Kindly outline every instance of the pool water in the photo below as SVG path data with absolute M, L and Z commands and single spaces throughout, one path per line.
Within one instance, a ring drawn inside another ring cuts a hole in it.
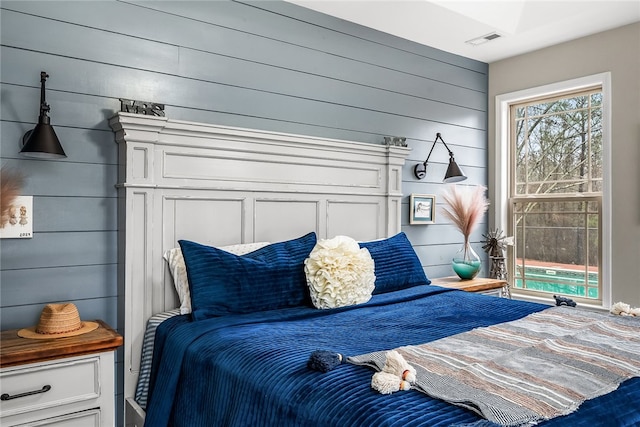
M 584 270 L 573 270 L 561 268 L 557 269 L 541 267 L 525 267 L 526 289 L 558 294 L 581 297 L 585 297 L 591 299 L 599 299 L 598 286 L 598 272 L 589 272 L 586 284 Z M 522 276 L 518 274 L 515 281 L 514 287 L 522 289 L 525 288 Z

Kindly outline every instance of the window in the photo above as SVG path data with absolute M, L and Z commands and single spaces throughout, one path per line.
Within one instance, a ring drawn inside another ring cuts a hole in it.
M 497 168 L 498 193 L 504 200 L 497 205 L 504 207 L 504 212 L 496 212 L 497 224 L 502 224 L 507 235 L 515 236 L 514 245 L 508 252 L 508 266 L 513 293 L 525 298 L 551 300 L 553 295 L 565 295 L 579 302 L 600 306 L 609 304 L 608 272 L 604 260 L 608 259 L 609 246 L 607 217 L 610 208 L 606 202 L 608 141 L 607 78 L 588 85 L 583 83 L 580 88 L 539 88 L 521 93 L 498 97 L 498 138 L 503 145 L 497 152 L 507 164 Z

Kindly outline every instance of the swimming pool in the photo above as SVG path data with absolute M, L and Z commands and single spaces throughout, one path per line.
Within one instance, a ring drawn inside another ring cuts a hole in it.
M 552 294 L 559 294 L 594 299 L 599 299 L 598 278 L 598 273 L 590 271 L 586 276 L 584 270 L 571 269 L 564 266 L 559 267 L 553 266 L 525 266 L 523 279 L 520 268 L 518 269 L 516 275 L 513 287 L 517 289 L 527 289 L 545 292 Z

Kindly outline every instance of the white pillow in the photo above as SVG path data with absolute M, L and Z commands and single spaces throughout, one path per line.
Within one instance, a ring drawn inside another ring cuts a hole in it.
M 180 302 L 180 314 L 191 314 L 191 300 L 187 274 L 184 259 L 180 247 L 178 247 L 166 251 L 162 257 L 167 261 Z M 270 244 L 269 242 L 256 242 L 254 243 L 240 244 L 220 247 L 218 248 L 231 253 L 240 256 L 254 251 Z
M 346 236 L 337 236 L 331 239 L 319 240 L 305 262 L 305 272 L 312 302 L 315 307 L 321 309 L 333 308 L 364 303 L 370 299 L 375 286 L 374 262 L 367 248 L 361 248 L 355 240 Z

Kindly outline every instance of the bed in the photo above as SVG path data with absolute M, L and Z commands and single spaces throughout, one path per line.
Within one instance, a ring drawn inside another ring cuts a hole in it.
M 382 367 L 357 358 L 463 336 L 471 332 L 519 321 L 550 311 L 549 306 L 469 293 L 430 285 L 405 234 L 400 231 L 403 164 L 410 151 L 407 147 L 369 144 L 232 128 L 121 113 L 110 121 L 120 148 L 120 196 L 122 258 L 120 262 L 125 332 L 125 419 L 128 426 L 188 425 L 367 426 L 415 425 L 434 426 L 493 425 L 471 405 L 447 403 L 414 389 L 383 395 L 371 388 L 372 375 Z M 303 261 L 318 242 L 340 235 L 350 236 L 370 253 L 376 269 L 376 284 L 367 302 L 320 310 L 295 286 L 304 276 Z M 629 371 L 609 392 L 583 402 L 576 411 L 547 420 L 536 420 L 541 425 L 640 425 L 640 381 L 632 353 Z M 193 313 L 179 314 L 184 298 L 178 297 L 171 268 L 162 256 L 181 247 L 193 286 Z M 148 401 L 142 407 L 135 394 L 141 372 L 142 346 L 148 319 L 171 310 L 154 332 L 152 366 L 148 379 Z M 226 266 L 247 262 L 250 273 L 239 278 L 258 288 L 240 295 L 209 294 L 205 284 L 235 273 Z M 327 372 L 309 368 L 308 361 L 316 349 L 343 354 L 345 361 Z M 620 320 L 626 347 L 637 348 L 637 318 Z M 301 265 L 285 277 L 276 275 L 281 255 Z M 227 249 L 258 242 L 275 242 L 239 256 Z M 302 274 L 273 299 L 269 292 L 291 276 Z

